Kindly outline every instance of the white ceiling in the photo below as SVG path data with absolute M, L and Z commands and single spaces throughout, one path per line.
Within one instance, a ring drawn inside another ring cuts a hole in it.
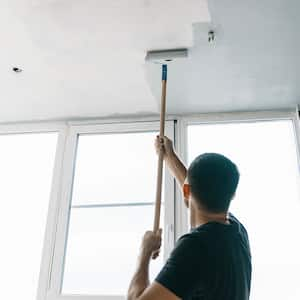
M 0 68 L 0 122 L 12 121 L 141 114 L 157 113 L 160 83 L 160 70 L 158 66 L 144 63 L 145 50 L 150 49 L 160 49 L 182 47 L 190 47 L 189 58 L 170 65 L 169 70 L 168 101 L 168 113 L 175 113 L 269 109 L 290 107 L 300 102 L 300 86 L 297 81 L 300 76 L 300 45 L 298 32 L 300 21 L 297 15 L 300 5 L 298 0 L 269 0 L 225 1 L 209 0 L 207 9 L 207 0 L 84 0 L 3 0 L 0 4 L 0 31 L 1 45 Z M 210 45 L 207 41 L 207 33 L 212 27 L 216 32 L 216 41 Z M 15 66 L 20 67 L 25 71 L 16 74 L 10 70 Z

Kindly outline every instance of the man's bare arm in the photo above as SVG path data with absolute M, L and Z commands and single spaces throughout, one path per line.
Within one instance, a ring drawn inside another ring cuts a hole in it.
M 144 292 L 138 299 L 139 300 L 181 300 L 175 294 L 166 288 L 162 285 L 157 282 L 153 282 Z
M 142 252 L 138 260 L 138 266 L 136 271 L 131 281 L 128 292 L 127 299 L 128 300 L 134 300 L 139 299 L 139 298 L 150 284 L 149 279 L 149 265 L 151 257 L 151 253 L 144 253 Z
M 158 136 L 155 142 L 155 145 L 157 153 L 159 153 L 161 147 L 163 148 L 164 152 L 164 159 L 167 166 L 174 177 L 175 177 L 178 184 L 181 189 L 185 181 L 187 174 L 187 169 L 183 162 L 180 159 L 176 153 L 175 153 L 172 141 L 169 138 L 165 137 L 161 140 Z M 188 203 L 185 204 L 188 206 Z
M 151 258 L 155 259 L 158 257 L 161 244 L 161 239 L 162 229 L 155 233 L 151 231 L 147 231 L 144 236 L 142 243 L 137 269 L 132 279 L 128 290 L 127 299 L 130 300 L 135 300 L 140 299 L 141 294 L 142 295 L 149 285 L 149 266 Z
M 185 166 L 181 160 L 179 158 L 175 152 L 171 155 L 166 157 L 165 160 L 166 163 L 173 176 L 176 178 L 178 185 L 179 183 L 179 185 L 181 189 L 185 181 L 187 174 L 187 170 Z

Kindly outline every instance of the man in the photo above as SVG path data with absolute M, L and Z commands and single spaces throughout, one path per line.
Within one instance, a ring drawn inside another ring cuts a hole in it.
M 251 273 L 251 258 L 247 232 L 241 223 L 228 212 L 229 206 L 237 187 L 239 179 L 239 173 L 235 164 L 221 154 L 207 153 L 199 156 L 195 159 L 187 170 L 174 151 L 172 143 L 166 136 L 163 139 L 156 138 L 156 147 L 157 153 L 162 146 L 164 153 L 164 158 L 167 166 L 175 177 L 182 188 L 185 202 L 190 211 L 191 231 L 179 239 L 167 262 L 152 284 L 149 283 L 148 270 L 151 257 L 156 258 L 161 244 L 161 230 L 156 233 L 150 231 L 146 232 L 142 244 L 137 270 L 131 282 L 128 293 L 128 300 L 249 300 Z

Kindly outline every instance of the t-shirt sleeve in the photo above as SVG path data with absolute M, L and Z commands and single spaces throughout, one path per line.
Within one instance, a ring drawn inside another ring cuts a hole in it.
M 205 252 L 200 239 L 189 234 L 182 237 L 177 243 L 177 244 L 163 268 L 156 278 L 155 281 L 159 283 L 172 292 L 179 298 L 185 298 L 192 294 L 194 290 L 198 287 L 201 281 L 202 275 L 205 271 L 205 267 L 201 262 L 206 261 L 203 258 Z

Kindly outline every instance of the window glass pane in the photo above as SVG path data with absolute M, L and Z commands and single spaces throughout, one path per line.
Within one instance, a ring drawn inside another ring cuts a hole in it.
M 154 141 L 156 132 L 143 132 L 139 133 L 109 134 L 80 135 L 79 138 L 73 188 L 73 199 L 71 209 L 68 240 L 66 254 L 64 276 L 62 291 L 65 294 L 125 295 L 136 264 L 137 256 L 143 234 L 147 230 L 151 230 L 153 226 L 157 163 L 158 159 L 154 149 Z M 162 264 L 163 250 L 159 259 L 152 264 L 152 278 Z M 163 228 L 163 214 L 161 224 Z
M 84 204 L 114 203 L 153 202 L 155 198 L 155 192 L 157 161 L 157 157 L 154 151 L 154 146 L 155 132 L 144 132 L 142 133 L 114 134 L 88 135 L 80 135 L 74 183 L 73 198 L 73 205 Z
M 297 160 L 295 138 L 291 121 L 271 121 L 252 123 L 205 125 L 193 125 L 188 127 L 188 157 L 190 163 L 199 153 L 210 152 L 216 152 L 221 153 L 233 160 L 239 168 L 241 175 L 240 182 L 236 196 L 232 203 L 231 210 L 245 225 L 249 234 L 252 251 L 253 261 L 252 300 L 269 299 L 275 300 L 284 299 L 295 300 L 300 299 L 300 287 L 298 283 L 300 276 L 300 238 L 299 234 L 300 222 L 300 210 L 299 171 L 297 165 Z
M 10 300 L 21 299 L 35 299 L 38 285 L 38 281 L 46 220 L 56 148 L 57 138 L 57 133 L 42 133 L 40 134 L 30 134 L 0 135 L 0 197 L 1 201 L 0 218 L 0 234 L 1 238 L 0 257 L 0 273 L 1 291 L 2 299 Z
M 129 281 L 135 271 L 136 263 L 143 234 L 147 230 L 152 229 L 154 206 L 149 206 L 109 207 L 101 208 L 73 208 L 71 214 L 71 219 L 66 260 L 63 287 L 63 294 L 88 294 L 111 295 L 125 295 L 129 285 Z M 151 263 L 151 277 L 158 273 L 162 263 L 162 253 L 159 258 Z

